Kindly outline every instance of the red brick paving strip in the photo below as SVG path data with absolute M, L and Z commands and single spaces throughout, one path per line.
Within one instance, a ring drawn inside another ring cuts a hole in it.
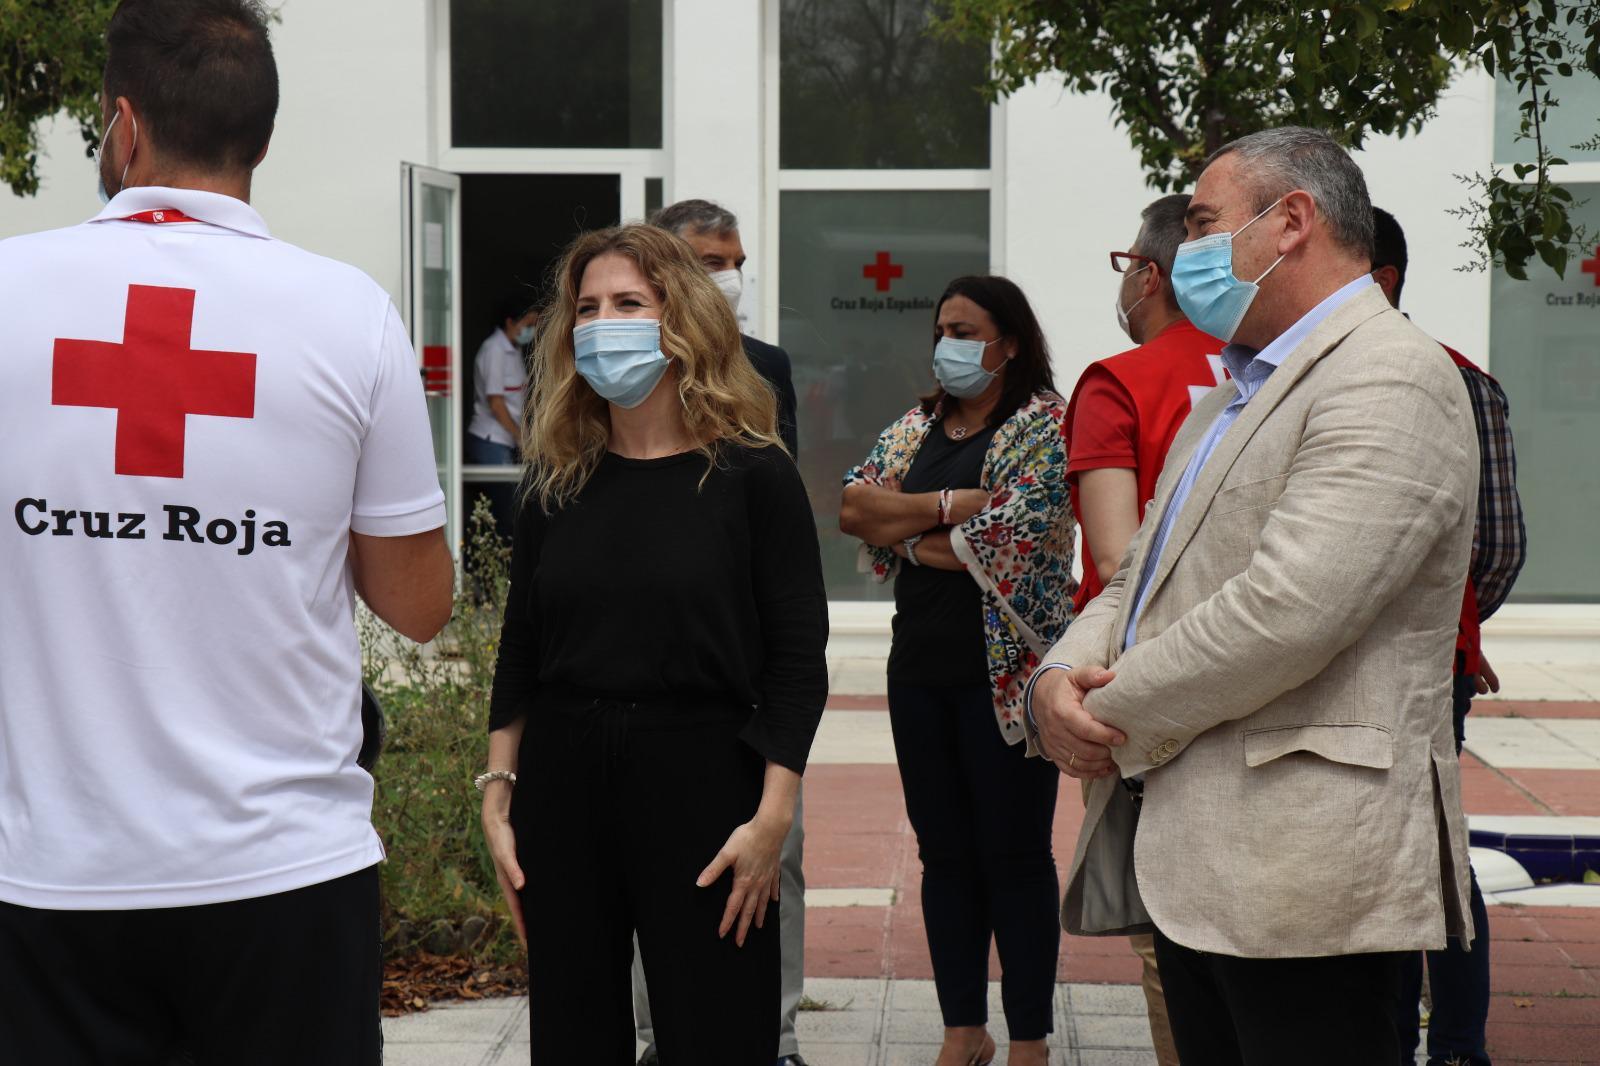
M 808 770 L 806 784 L 806 863 L 808 884 L 817 888 L 894 888 L 898 894 L 893 907 L 815 908 L 808 915 L 806 973 L 818 977 L 927 979 L 932 976 L 919 902 L 920 870 L 895 767 L 878 765 L 817 765 Z M 1526 1063 L 1600 1063 L 1600 909 L 1501 906 L 1491 908 L 1494 996 L 1490 1017 L 1490 1050 L 1498 1066 Z M 1123 938 L 1083 938 L 1063 937 L 1060 980 L 1073 982 L 1138 983 L 1140 965 Z M 1462 759 L 1466 809 L 1481 814 L 1547 813 L 1522 792 L 1468 754 Z M 1600 788 L 1585 785 L 1587 771 L 1509 771 L 1514 780 L 1562 813 L 1600 813 Z M 1063 872 L 1070 859 L 1083 812 L 1078 786 L 1062 780 L 1054 836 L 1056 859 Z M 1600 705 L 1584 704 L 1589 712 L 1562 717 L 1600 717 Z M 998 960 L 991 957 L 991 977 L 999 977 Z
M 1600 718 L 1600 703 L 1589 701 L 1526 701 L 1504 700 L 1475 700 L 1470 714 L 1482 717 L 1567 718 L 1591 719 Z

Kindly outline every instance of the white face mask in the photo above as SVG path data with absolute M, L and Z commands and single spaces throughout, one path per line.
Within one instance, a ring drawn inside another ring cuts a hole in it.
M 1134 339 L 1132 335 L 1129 316 L 1147 297 L 1141 296 L 1131 307 L 1124 309 L 1122 305 L 1121 283 L 1116 293 L 1115 302 L 1118 323 L 1123 332 L 1128 335 L 1130 339 Z M 1131 276 L 1149 267 L 1148 263 L 1123 277 Z
M 742 292 L 742 275 L 740 270 L 735 269 L 712 272 L 708 276 L 729 302 L 736 314 L 738 309 Z
M 94 158 L 97 183 L 97 194 L 102 204 L 110 203 L 111 195 L 105 186 L 101 170 L 101 157 L 111 132 L 120 117 L 120 112 L 114 115 L 101 139 L 100 144 L 96 149 Z M 138 125 L 136 119 L 132 119 L 133 129 L 133 147 L 119 181 L 119 193 L 125 188 L 128 170 L 131 166 L 133 151 L 137 149 L 138 137 Z

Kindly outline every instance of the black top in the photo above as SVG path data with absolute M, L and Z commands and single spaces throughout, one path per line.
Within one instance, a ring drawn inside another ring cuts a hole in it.
M 988 678 L 980 587 L 968 573 L 913 565 L 903 560 L 894 584 L 896 610 L 887 674 L 895 682 L 923 685 L 987 684 Z M 902 491 L 912 493 L 979 488 L 984 459 L 997 427 L 987 427 L 957 442 L 950 439 L 939 422 L 931 427 L 903 480 Z M 946 535 L 941 529 L 929 536 Z
M 827 695 L 827 605 L 815 524 L 803 483 L 791 459 L 777 449 L 723 446 L 714 469 L 698 451 L 652 460 L 632 460 L 608 453 L 573 502 L 547 516 L 534 497 L 520 510 L 514 539 L 510 586 L 490 708 L 491 731 L 539 709 L 541 696 L 572 693 L 661 703 L 734 702 L 754 709 L 741 737 L 766 759 L 802 773 Z
M 779 435 L 793 457 L 798 457 L 796 395 L 792 380 L 791 361 L 785 350 L 747 335 L 741 335 L 744 351 L 760 375 L 768 382 L 777 399 L 777 418 Z

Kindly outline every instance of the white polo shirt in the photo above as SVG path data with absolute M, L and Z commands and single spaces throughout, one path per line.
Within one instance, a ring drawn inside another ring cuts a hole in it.
M 372 779 L 354 763 L 362 739 L 350 532 L 392 537 L 438 529 L 445 520 L 417 363 L 400 319 L 384 290 L 358 270 L 273 239 L 252 207 L 229 197 L 187 189 L 126 189 L 90 223 L 0 242 L 0 422 L 6 436 L 0 466 L 0 901 L 43 909 L 128 909 L 195 905 L 268 895 L 327 881 L 379 862 L 384 852 L 370 821 Z
M 523 390 L 527 373 L 520 348 L 507 337 L 503 329 L 497 327 L 483 342 L 477 353 L 474 366 L 474 404 L 468 432 L 482 439 L 511 447 L 516 440 L 493 415 L 488 400 L 495 395 L 503 398 L 513 423 L 520 424 L 524 400 Z

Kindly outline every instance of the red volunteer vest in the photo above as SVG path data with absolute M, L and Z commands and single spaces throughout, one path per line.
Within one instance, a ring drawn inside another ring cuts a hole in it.
M 1470 572 L 1466 584 L 1458 631 L 1457 652 L 1459 661 L 1462 665 L 1461 673 L 1465 675 L 1477 675 L 1481 669 L 1481 633 L 1475 587 Z M 1451 347 L 1441 344 L 1454 363 L 1460 368 L 1477 372 L 1489 376 L 1472 362 Z
M 1224 344 L 1184 319 L 1173 324 L 1143 345 L 1092 364 L 1109 372 L 1131 395 L 1137 419 L 1136 472 L 1141 522 L 1174 438 L 1190 412 L 1193 400 L 1226 379 L 1218 357 Z M 1103 589 L 1086 539 L 1083 545 L 1083 578 L 1074 602 L 1079 612 Z M 1076 478 L 1070 482 L 1071 505 L 1081 527 L 1081 511 Z M 1072 426 L 1082 377 L 1068 405 L 1067 425 Z

